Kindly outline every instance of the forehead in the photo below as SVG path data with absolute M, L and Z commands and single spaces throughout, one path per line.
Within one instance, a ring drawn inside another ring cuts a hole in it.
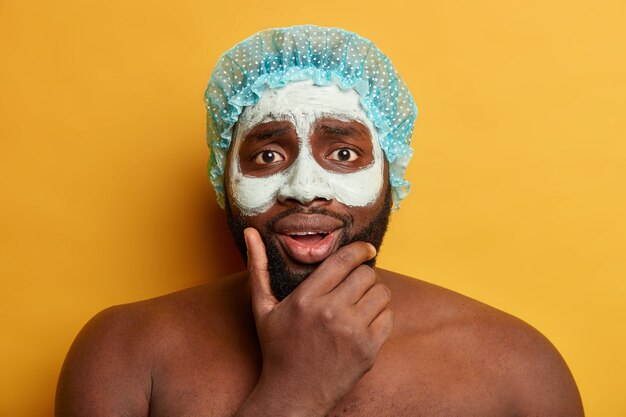
M 292 123 L 305 121 L 311 124 L 320 118 L 337 119 L 345 121 L 355 120 L 364 124 L 373 133 L 373 127 L 363 108 L 360 103 L 360 95 L 352 89 L 344 90 L 333 84 L 321 86 L 314 85 L 312 80 L 292 82 L 283 87 L 264 91 L 258 102 L 253 106 L 246 107 L 240 116 L 239 123 L 242 133 L 260 124 L 275 121 L 291 121 Z

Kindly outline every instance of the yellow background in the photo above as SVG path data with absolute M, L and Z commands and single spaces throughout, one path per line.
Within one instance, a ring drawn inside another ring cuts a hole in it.
M 626 417 L 626 359 L 625 200 L 626 132 L 626 4 L 622 1 L 428 1 L 402 2 L 387 0 L 370 5 L 362 1 L 159 1 L 0 0 L 0 361 L 0 416 L 51 416 L 56 379 L 64 356 L 79 328 L 98 311 L 110 305 L 156 296 L 235 271 L 241 267 L 205 174 L 208 153 L 204 143 L 203 90 L 218 56 L 238 41 L 263 28 L 308 23 L 342 27 L 372 39 L 391 58 L 413 93 L 420 111 L 413 139 L 415 155 L 408 173 L 414 189 L 392 221 L 379 265 L 449 287 L 523 318 L 548 336 L 562 353 L 577 380 L 589 417 Z

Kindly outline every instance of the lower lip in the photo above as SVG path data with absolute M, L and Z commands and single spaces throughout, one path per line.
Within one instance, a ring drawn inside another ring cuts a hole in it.
M 328 234 L 321 240 L 312 244 L 304 243 L 292 238 L 288 235 L 283 234 L 279 235 L 279 239 L 288 255 L 294 260 L 302 264 L 316 264 L 321 262 L 327 258 L 334 250 L 337 239 L 338 230 Z

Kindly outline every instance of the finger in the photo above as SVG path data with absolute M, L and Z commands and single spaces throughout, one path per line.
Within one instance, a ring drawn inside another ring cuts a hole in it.
M 371 326 L 372 322 L 376 320 L 380 313 L 387 308 L 391 300 L 391 293 L 388 287 L 384 284 L 378 283 L 371 287 L 355 305 L 356 312 L 355 315 L 367 326 Z
M 326 294 L 330 292 L 341 282 L 357 267 L 364 262 L 373 258 L 376 254 L 376 249 L 370 243 L 362 242 L 353 242 L 342 247 L 330 256 L 295 290 L 300 292 L 305 291 L 320 295 Z
M 377 279 L 376 272 L 369 266 L 362 264 L 355 269 L 329 294 L 338 302 L 347 305 L 353 305 L 357 303 L 372 286 L 376 283 Z
M 246 243 L 248 254 L 248 262 L 249 280 L 251 288 L 252 298 L 252 304 L 255 317 L 260 317 L 266 315 L 279 302 L 274 296 L 271 289 L 267 258 L 265 246 L 258 231 L 250 227 L 244 230 L 244 238 Z
M 394 321 L 394 316 L 392 310 L 388 308 L 386 308 L 375 318 L 369 326 L 369 330 L 372 342 L 377 350 L 387 341 L 392 332 Z

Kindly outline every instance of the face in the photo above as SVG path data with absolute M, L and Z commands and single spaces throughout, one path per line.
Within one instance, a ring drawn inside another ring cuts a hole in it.
M 386 229 L 391 202 L 390 189 L 386 176 L 386 164 L 375 129 L 359 103 L 359 95 L 353 90 L 341 90 L 336 85 L 314 86 L 309 80 L 289 84 L 282 88 L 266 91 L 256 105 L 244 109 L 235 130 L 226 171 L 227 196 L 226 207 L 230 227 L 244 257 L 243 229 L 249 225 L 259 230 L 267 249 L 272 287 L 277 298 L 283 299 L 320 263 L 341 246 L 356 240 L 368 241 L 378 248 Z

